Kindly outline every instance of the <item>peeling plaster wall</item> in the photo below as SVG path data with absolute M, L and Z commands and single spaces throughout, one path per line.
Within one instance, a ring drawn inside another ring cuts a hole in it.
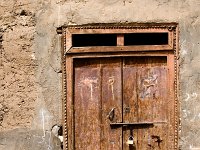
M 64 25 L 73 24 L 102 23 L 141 22 L 178 22 L 180 27 L 180 83 L 181 121 L 180 146 L 182 150 L 195 149 L 200 148 L 200 87 L 200 43 L 199 39 L 200 35 L 200 20 L 199 16 L 200 12 L 200 0 L 102 0 L 0 0 L 0 7 L 0 82 L 0 150 L 60 150 L 60 144 L 58 139 L 53 136 L 51 132 L 51 127 L 55 124 L 61 124 L 62 112 L 62 103 L 61 96 L 62 84 L 60 36 L 56 32 L 56 28 Z

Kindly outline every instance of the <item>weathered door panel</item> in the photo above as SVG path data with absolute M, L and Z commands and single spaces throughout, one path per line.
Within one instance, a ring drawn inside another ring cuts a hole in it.
M 130 110 L 128 120 L 127 117 L 127 113 L 124 113 L 124 122 L 153 122 L 154 126 L 150 127 L 144 126 L 130 127 L 129 131 L 125 130 L 124 133 L 124 149 L 130 149 L 130 146 L 126 145 L 126 141 L 130 135 L 133 133 L 135 144 L 134 148 L 139 150 L 160 149 L 167 149 L 167 145 L 165 144 L 167 140 L 166 134 L 167 128 L 167 120 L 166 116 L 167 112 L 167 66 L 165 57 L 137 57 L 133 58 L 126 58 L 124 61 L 123 75 L 124 79 L 123 83 L 124 83 L 123 89 L 124 99 L 123 103 L 124 107 L 129 106 Z M 133 109 L 136 112 L 132 113 Z
M 132 122 L 138 122 L 137 117 L 138 117 L 138 113 L 137 92 L 136 87 L 137 89 L 137 68 L 132 65 L 134 64 L 130 63 L 129 59 L 124 59 L 123 66 L 123 122 L 131 123 Z M 136 130 L 132 128 L 132 129 L 128 126 L 125 127 L 123 127 L 123 149 L 125 150 L 134 149 L 132 150 L 137 149 L 137 130 Z M 131 135 L 132 137 L 133 135 L 134 139 L 135 145 L 128 145 L 127 143 Z M 133 60 L 134 62 L 134 59 L 130 59 Z
M 112 122 L 122 122 L 122 102 L 121 63 L 121 59 L 105 59 L 87 59 L 76 61 L 74 72 L 75 76 L 75 81 L 74 104 L 74 110 L 75 122 L 74 120 L 75 128 L 75 149 L 100 150 L 122 150 L 122 128 L 111 129 L 110 124 Z
M 80 59 L 75 61 L 74 72 L 74 101 L 73 99 L 74 107 L 74 131 L 75 149 L 80 150 L 137 150 L 167 150 L 169 138 L 168 132 L 170 123 L 169 122 L 168 111 L 174 111 L 169 108 L 168 91 L 169 86 L 168 75 L 167 57 L 149 57 L 146 56 L 142 57 L 107 58 L 93 59 Z M 110 123 L 140 123 L 144 122 L 152 122 L 153 126 L 134 125 L 120 126 L 110 126 Z M 128 145 L 127 142 L 131 135 L 134 139 L 134 145 Z
M 79 150 L 83 149 L 92 150 L 96 149 L 100 149 L 101 123 L 101 114 L 100 110 L 101 104 L 101 89 L 100 85 L 101 83 L 100 78 L 101 80 L 100 71 L 100 66 L 99 61 L 95 60 L 91 60 L 89 61 L 77 61 L 76 64 L 74 72 L 75 74 L 75 88 L 76 86 L 74 93 L 74 113 L 75 143 L 75 149 Z
M 139 90 L 138 95 L 139 93 L 138 100 L 138 121 L 141 122 L 154 122 L 154 124 L 153 128 L 145 129 L 139 129 L 138 132 L 138 143 L 139 149 L 150 149 L 148 148 L 155 149 L 167 149 L 165 143 L 167 139 L 165 134 L 167 130 L 166 126 L 167 122 L 166 118 L 167 108 L 166 110 L 167 104 L 167 76 L 166 69 L 163 67 L 158 67 L 156 66 L 154 67 L 138 68 L 138 88 Z
M 101 73 L 102 81 L 102 131 L 102 135 L 101 139 L 102 141 L 101 145 L 101 150 L 121 150 L 122 148 L 122 137 L 121 132 L 122 134 L 122 129 L 120 128 L 111 128 L 110 125 L 111 122 L 122 122 L 122 95 L 121 66 L 121 60 L 120 58 L 117 58 L 113 59 L 105 59 L 101 60 L 101 69 L 102 75 Z

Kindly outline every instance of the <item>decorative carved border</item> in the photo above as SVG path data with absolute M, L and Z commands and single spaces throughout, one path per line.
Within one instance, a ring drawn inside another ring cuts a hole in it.
M 116 23 L 108 23 L 110 24 L 104 23 L 106 24 L 102 23 L 91 24 L 79 25 L 72 25 L 66 26 L 66 28 L 71 29 L 151 29 L 149 28 L 154 29 L 166 29 L 166 28 L 170 31 L 174 30 L 177 26 L 177 23 L 173 22 L 174 23 L 120 23 L 122 24 Z
M 179 140 L 178 134 L 179 136 L 179 126 L 180 122 L 179 117 L 179 105 L 178 94 L 179 88 L 178 79 L 179 75 L 178 64 L 179 53 L 178 40 L 178 31 L 179 31 L 177 23 L 136 23 L 120 24 L 116 23 L 118 24 L 94 24 L 78 25 L 66 26 L 62 27 L 63 45 L 63 52 L 65 52 L 66 52 L 66 29 L 116 29 L 139 29 L 137 30 L 146 29 L 168 29 L 168 30 L 173 32 L 173 39 L 174 59 L 174 87 L 175 91 L 174 92 L 175 104 L 174 108 L 175 110 L 174 114 L 175 116 L 174 121 L 175 125 L 174 130 L 174 149 L 177 150 L 179 149 L 178 138 Z M 67 97 L 66 90 L 67 92 L 66 71 L 66 55 L 67 54 L 63 53 L 62 59 L 63 67 L 63 106 L 64 112 L 63 116 L 64 120 L 64 138 L 63 145 L 65 150 L 68 150 L 68 139 L 67 120 L 67 107 L 66 100 L 67 102 Z
M 174 78 L 174 87 L 175 91 L 174 92 L 175 96 L 174 94 L 175 102 L 175 132 L 174 130 L 175 136 L 175 147 L 174 145 L 175 150 L 178 150 L 179 146 L 178 143 L 178 139 L 179 125 L 180 121 L 179 123 L 179 106 L 178 93 L 179 89 L 178 78 L 179 73 L 178 66 L 179 51 L 178 50 L 178 33 L 177 35 L 178 30 L 178 26 L 177 26 L 173 29 L 174 37 L 173 35 L 174 39 L 173 38 L 174 42 L 174 46 L 173 44 L 174 50 L 174 76 L 175 80 Z
M 66 28 L 62 28 L 62 34 L 63 44 L 62 57 L 61 55 L 62 60 L 63 80 L 63 109 L 64 115 L 63 113 L 64 122 L 64 126 L 63 130 L 64 128 L 63 137 L 64 137 L 63 146 L 64 149 L 68 150 L 68 137 L 67 122 L 67 102 L 66 104 L 67 100 L 67 91 L 66 93 L 67 89 L 66 74 L 66 57 L 64 53 L 65 53 L 66 47 Z

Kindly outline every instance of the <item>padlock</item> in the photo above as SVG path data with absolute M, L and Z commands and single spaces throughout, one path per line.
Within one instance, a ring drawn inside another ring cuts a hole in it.
M 133 136 L 129 136 L 127 143 L 129 145 L 134 145 L 134 140 Z

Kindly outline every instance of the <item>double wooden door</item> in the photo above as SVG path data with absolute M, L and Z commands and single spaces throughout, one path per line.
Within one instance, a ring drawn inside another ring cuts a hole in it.
M 73 88 L 74 86 L 73 107 L 73 131 L 74 149 L 79 150 L 159 150 L 165 150 L 169 149 L 170 141 L 173 142 L 173 121 L 170 120 L 170 113 L 173 114 L 174 108 L 169 105 L 173 105 L 172 94 L 170 88 L 172 89 L 170 82 L 169 69 L 166 56 L 136 56 L 134 57 L 95 58 L 79 59 L 74 60 L 74 79 Z

